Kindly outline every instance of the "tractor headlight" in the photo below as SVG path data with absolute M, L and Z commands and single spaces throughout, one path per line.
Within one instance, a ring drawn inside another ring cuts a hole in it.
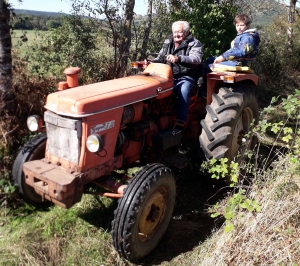
M 103 143 L 102 139 L 99 135 L 95 134 L 89 135 L 86 141 L 86 145 L 88 150 L 93 153 L 101 151 L 103 148 Z
M 43 125 L 43 121 L 42 118 L 37 115 L 32 115 L 27 118 L 27 126 L 29 130 L 34 132 L 39 130 L 42 126 Z

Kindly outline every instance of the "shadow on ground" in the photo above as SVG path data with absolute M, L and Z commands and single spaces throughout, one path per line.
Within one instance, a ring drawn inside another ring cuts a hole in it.
M 207 173 L 199 171 L 200 166 L 204 159 L 203 153 L 199 152 L 195 143 L 190 143 L 186 146 L 182 146 L 180 150 L 189 158 L 189 165 L 181 170 L 172 167 L 175 175 L 177 190 L 176 203 L 172 218 L 167 230 L 161 241 L 155 249 L 146 257 L 140 261 L 138 265 L 159 265 L 164 262 L 168 262 L 180 255 L 191 251 L 197 247 L 211 235 L 212 230 L 220 227 L 223 221 L 220 219 L 216 220 L 211 218 L 208 209 L 220 200 L 228 196 L 231 191 L 230 188 L 214 183 Z M 117 201 L 115 201 L 107 208 L 90 209 L 90 212 L 84 214 L 82 218 L 99 228 L 109 231 L 111 230 L 111 222 L 114 217 L 113 211 L 117 206 Z M 278 153 L 284 152 L 278 147 L 261 146 L 259 152 L 258 164 L 265 169 L 270 167 L 272 162 L 278 158 Z
M 172 218 L 166 233 L 159 244 L 147 257 L 140 261 L 139 265 L 153 265 L 159 264 L 165 261 L 170 261 L 178 255 L 191 251 L 202 242 L 207 239 L 213 229 L 219 227 L 221 223 L 217 224 L 207 211 L 208 208 L 213 205 L 226 194 L 225 188 L 221 189 L 212 182 L 209 176 L 204 173 L 200 173 L 199 168 L 202 160 L 197 153 L 197 151 L 193 147 L 183 147 L 185 153 L 189 159 L 189 165 L 185 168 L 181 170 L 173 169 L 175 174 L 177 190 L 176 203 Z M 107 208 L 90 209 L 90 211 L 81 215 L 82 218 L 97 227 L 109 231 L 111 230 L 111 223 L 114 217 L 113 211 L 118 205 L 116 200 Z
M 198 171 L 187 169 L 177 174 L 177 192 L 176 205 L 173 213 L 173 217 L 170 223 L 167 231 L 162 240 L 155 250 L 149 254 L 146 258 L 140 262 L 144 265 L 158 265 L 163 262 L 170 261 L 181 254 L 191 251 L 201 243 L 207 239 L 211 233 L 212 229 L 217 228 L 221 225 L 221 223 L 217 223 L 212 219 L 207 211 L 209 207 L 216 203 L 218 199 L 224 197 L 225 190 L 219 188 L 213 184 L 209 177 L 198 173 Z
M 226 190 L 215 187 L 209 177 L 201 175 L 189 169 L 176 173 L 177 191 L 176 203 L 172 218 L 166 233 L 159 244 L 147 257 L 140 261 L 139 265 L 158 265 L 163 262 L 170 261 L 181 254 L 191 251 L 201 243 L 207 239 L 211 233 L 212 229 L 220 227 L 221 223 L 217 223 L 211 218 L 209 213 L 207 213 L 207 209 L 215 203 L 226 194 Z M 117 206 L 117 201 L 115 201 L 107 208 L 101 208 L 93 209 L 81 215 L 81 218 L 87 221 L 97 227 L 102 228 L 107 231 L 111 231 L 111 223 L 114 217 L 114 210 Z

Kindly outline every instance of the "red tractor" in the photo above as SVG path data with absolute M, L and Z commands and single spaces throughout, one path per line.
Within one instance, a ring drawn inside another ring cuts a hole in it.
M 177 129 L 175 120 L 176 106 L 176 96 L 173 92 L 173 79 L 170 66 L 153 62 L 144 71 L 132 76 L 78 87 L 78 68 L 69 68 L 64 71 L 67 76 L 67 82 L 60 82 L 58 91 L 47 95 L 44 117 L 30 116 L 27 121 L 30 130 L 42 132 L 28 141 L 20 151 L 13 165 L 13 180 L 18 185 L 20 193 L 26 201 L 35 205 L 42 205 L 48 202 L 52 202 L 64 208 L 69 208 L 81 200 L 83 194 L 90 184 L 96 184 L 104 189 L 99 195 L 119 199 L 112 224 L 112 234 L 113 244 L 119 254 L 132 261 L 136 261 L 145 256 L 154 249 L 164 234 L 171 218 L 175 202 L 176 190 L 174 175 L 169 164 L 171 156 L 175 161 L 182 155 L 174 153 L 181 140 L 183 132 L 187 138 L 200 139 L 200 145 L 208 159 L 226 157 L 231 161 L 238 152 L 246 147 L 243 142 L 253 120 L 258 121 L 258 106 L 255 94 L 258 77 L 254 74 L 239 72 L 214 72 L 207 74 L 207 88 L 201 88 L 207 92 L 206 99 L 198 95 L 199 87 L 192 93 L 188 121 L 183 130 Z M 110 174 L 117 169 L 126 168 L 144 157 L 148 162 L 128 182 L 128 176 L 117 182 Z

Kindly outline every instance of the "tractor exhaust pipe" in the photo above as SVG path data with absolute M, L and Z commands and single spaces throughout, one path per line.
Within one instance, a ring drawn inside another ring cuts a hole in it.
M 78 75 L 81 71 L 82 70 L 78 67 L 68 67 L 70 68 L 66 68 L 63 73 L 66 75 L 66 81 L 60 82 L 59 81 L 58 87 L 58 91 L 64 90 L 66 89 L 73 88 L 78 86 Z

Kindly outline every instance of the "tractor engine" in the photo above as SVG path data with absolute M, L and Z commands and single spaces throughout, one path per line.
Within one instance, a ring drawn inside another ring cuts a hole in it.
M 173 128 L 175 115 L 174 100 L 172 96 L 158 100 L 151 99 L 124 107 L 124 111 L 122 116 L 121 129 L 118 135 L 118 138 L 115 153 L 121 153 L 123 156 L 123 166 L 126 166 L 140 158 L 141 154 L 146 153 L 148 158 L 151 158 L 151 153 L 168 149 L 172 146 L 179 144 L 181 136 L 177 130 Z M 165 134 L 157 134 L 162 131 Z M 169 138 L 173 139 L 171 142 Z

